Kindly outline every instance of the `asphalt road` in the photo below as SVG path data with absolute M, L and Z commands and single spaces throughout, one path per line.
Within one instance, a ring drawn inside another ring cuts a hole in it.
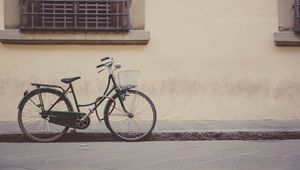
M 25 169 L 29 170 L 33 169 L 44 170 L 53 169 L 57 170 L 62 169 L 66 170 L 71 169 L 98 169 L 111 170 L 115 169 L 126 170 L 140 170 L 173 169 L 194 170 L 198 169 L 219 170 L 258 170 L 262 169 L 275 170 L 300 170 L 300 140 L 286 140 L 284 141 L 194 141 L 162 142 L 140 142 L 136 143 L 116 142 L 67 143 L 0 143 L 0 169 L 24 170 Z

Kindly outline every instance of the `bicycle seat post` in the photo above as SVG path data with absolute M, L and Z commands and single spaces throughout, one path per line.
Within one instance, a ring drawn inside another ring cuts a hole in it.
M 79 105 L 78 107 L 78 102 L 76 96 L 72 83 L 69 83 L 69 88 L 71 89 L 71 93 L 72 93 L 75 104 L 78 112 L 80 112 Z

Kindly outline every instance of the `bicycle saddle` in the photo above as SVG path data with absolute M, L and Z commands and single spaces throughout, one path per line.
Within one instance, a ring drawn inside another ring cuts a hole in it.
M 68 84 L 72 82 L 81 78 L 82 77 L 77 76 L 79 77 L 65 78 L 61 79 L 62 82 Z

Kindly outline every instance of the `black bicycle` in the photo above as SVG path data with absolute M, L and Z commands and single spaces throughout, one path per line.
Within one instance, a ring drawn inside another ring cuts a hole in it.
M 113 135 L 122 140 L 127 141 L 137 141 L 146 139 L 150 135 L 156 124 L 156 110 L 152 101 L 143 93 L 136 90 L 137 84 L 136 80 L 140 72 L 132 70 L 115 72 L 120 69 L 121 65 L 114 62 L 113 58 L 108 57 L 101 59 L 102 63 L 96 67 L 101 69 L 98 73 L 108 69 L 109 74 L 107 86 L 102 96 L 98 97 L 94 102 L 82 105 L 78 104 L 75 92 L 72 85 L 73 81 L 80 79 L 80 77 L 66 78 L 61 80 L 63 83 L 68 84 L 68 88 L 65 89 L 57 85 L 31 83 L 37 88 L 29 92 L 26 90 L 23 97 L 18 106 L 18 123 L 23 133 L 32 140 L 40 142 L 49 142 L 57 140 L 67 133 L 69 128 L 80 129 L 86 129 L 90 123 L 90 115 L 95 112 L 99 121 L 104 120 L 107 127 Z M 100 118 L 97 109 L 105 100 L 107 105 L 104 108 L 103 118 Z M 72 94 L 76 108 L 76 112 L 66 95 L 70 93 Z M 91 107 L 88 113 L 84 113 L 80 112 L 80 107 Z

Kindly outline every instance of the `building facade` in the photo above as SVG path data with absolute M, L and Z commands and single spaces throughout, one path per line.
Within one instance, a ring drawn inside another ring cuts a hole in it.
M 188 0 L 184 1 L 180 0 L 128 0 L 130 25 L 129 31 L 113 31 L 108 33 L 101 30 L 92 32 L 80 31 L 32 31 L 31 28 L 46 28 L 43 24 L 36 25 L 30 18 L 20 20 L 20 12 L 31 13 L 29 7 L 20 6 L 19 0 L 0 0 L 0 6 L 0 74 L 0 109 L 1 121 L 16 121 L 17 113 L 17 105 L 22 96 L 25 89 L 32 89 L 30 82 L 50 83 L 62 85 L 60 78 L 80 75 L 82 79 L 74 83 L 80 103 L 87 103 L 95 99 L 104 90 L 106 83 L 106 74 L 97 74 L 96 66 L 102 57 L 111 56 L 117 61 L 123 64 L 123 69 L 136 69 L 141 71 L 140 89 L 152 98 L 157 108 L 159 120 L 207 120 L 300 119 L 300 49 L 299 45 L 300 40 L 297 30 L 298 0 L 253 0 L 249 1 L 241 0 Z M 22 26 L 30 30 L 20 31 Z

